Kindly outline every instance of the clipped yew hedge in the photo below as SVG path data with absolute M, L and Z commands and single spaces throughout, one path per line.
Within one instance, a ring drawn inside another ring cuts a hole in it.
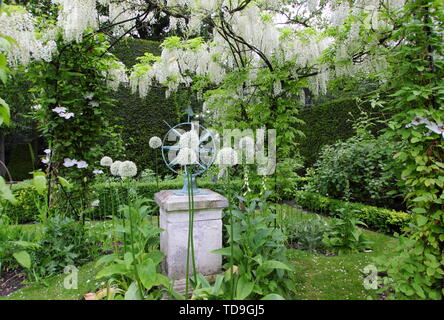
M 349 202 L 328 198 L 315 193 L 300 191 L 295 191 L 295 202 L 300 206 L 309 210 L 334 216 L 338 216 L 339 209 L 344 209 L 363 222 L 370 228 L 372 228 L 382 232 L 399 232 L 409 224 L 411 215 L 408 213 L 372 206 L 367 205 L 360 203 Z

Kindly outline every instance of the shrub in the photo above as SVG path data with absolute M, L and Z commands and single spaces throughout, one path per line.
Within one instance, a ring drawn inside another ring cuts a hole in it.
M 299 114 L 299 118 L 305 122 L 297 127 L 305 134 L 306 138 L 297 138 L 297 143 L 299 143 L 299 150 L 301 154 L 305 159 L 305 167 L 313 165 L 316 161 L 323 146 L 333 144 L 339 140 L 345 140 L 355 135 L 355 130 L 353 124 L 359 116 L 361 112 L 365 112 L 372 116 L 379 117 L 368 103 L 361 105 L 353 98 L 347 98 L 330 101 L 310 108 L 303 109 Z M 373 128 L 375 132 L 382 127 L 377 126 Z
M 383 232 L 398 232 L 403 228 L 407 226 L 410 221 L 410 214 L 393 210 L 371 206 L 360 203 L 354 203 L 333 199 L 314 193 L 302 191 L 297 191 L 295 194 L 295 200 L 298 205 L 311 210 L 332 215 L 337 215 L 340 209 L 345 209 L 353 214 L 352 215 L 366 224 L 370 227 Z
M 154 194 L 160 190 L 175 189 L 182 189 L 183 183 L 180 179 L 159 182 L 159 188 L 156 182 L 133 182 L 129 185 L 130 191 L 127 184 L 123 184 L 119 182 L 109 183 L 98 183 L 91 186 L 91 194 L 88 200 L 90 204 L 95 200 L 99 200 L 98 206 L 91 207 L 87 214 L 91 218 L 102 218 L 116 214 L 120 204 L 126 204 L 128 195 L 135 197 L 154 198 Z M 32 185 L 27 183 L 23 183 L 12 186 L 12 191 L 16 196 L 19 203 L 15 206 L 11 205 L 4 202 L 0 202 L 0 208 L 5 207 L 4 213 L 13 223 L 26 223 L 36 221 L 38 213 L 38 211 L 34 201 L 34 197 L 43 197 L 37 193 Z M 198 181 L 199 188 L 208 188 L 221 193 L 224 193 L 221 183 L 216 183 L 203 179 Z M 60 195 L 62 200 L 55 204 L 60 212 L 70 212 L 70 205 L 66 203 L 64 196 L 61 192 Z M 78 207 L 81 200 L 80 196 L 71 191 L 70 195 L 72 205 Z M 240 181 L 231 181 L 239 189 L 243 183 Z M 57 188 L 54 188 L 54 192 L 57 192 Z
M 82 265 L 87 262 L 91 261 L 97 255 L 98 249 L 98 244 L 94 239 L 89 237 L 87 231 L 84 226 L 70 218 L 57 216 L 49 219 L 45 224 L 45 229 L 43 237 L 39 243 L 40 247 L 32 252 L 33 260 L 33 271 L 40 276 L 47 276 L 52 274 L 59 273 L 67 266 L 72 265 L 77 267 Z
M 369 248 L 372 242 L 368 240 L 361 229 L 357 225 L 367 226 L 351 214 L 351 212 L 341 208 L 338 211 L 342 219 L 334 219 L 328 229 L 325 233 L 323 238 L 323 242 L 327 248 L 339 254 L 350 251 L 359 251 L 363 249 Z
M 396 163 L 392 156 L 399 147 L 388 141 L 382 136 L 375 138 L 367 132 L 363 131 L 343 142 L 339 142 L 331 146 L 325 146 L 322 150 L 320 157 L 314 166 L 314 173 L 310 178 L 307 191 L 318 192 L 322 195 L 342 200 L 362 202 L 370 205 L 383 206 L 398 209 L 402 208 L 402 190 L 397 190 L 398 172 Z

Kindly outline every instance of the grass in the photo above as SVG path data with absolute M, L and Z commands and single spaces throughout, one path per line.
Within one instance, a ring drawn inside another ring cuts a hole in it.
M 9 295 L 9 296 L 0 298 L 0 300 L 79 300 L 83 298 L 84 294 L 94 291 L 99 286 L 99 281 L 95 280 L 95 276 L 98 271 L 94 266 L 96 262 L 91 262 L 79 268 L 78 275 L 78 289 L 66 289 L 64 286 L 64 279 L 68 276 L 64 274 L 51 277 L 45 280 L 45 284 L 41 283 L 35 283 L 21 289 Z
M 350 253 L 336 256 L 329 256 L 296 249 L 288 249 L 287 254 L 289 259 L 294 266 L 297 279 L 296 287 L 298 291 L 294 299 L 313 300 L 362 300 L 374 295 L 373 291 L 366 290 L 363 285 L 365 275 L 362 271 L 364 267 L 372 263 L 372 258 L 384 254 L 390 253 L 391 244 L 396 244 L 396 239 L 387 235 L 367 230 L 363 230 L 367 237 L 374 242 L 371 252 Z M 99 271 L 93 267 L 96 262 L 91 262 L 79 268 L 78 277 L 78 289 L 69 290 L 64 288 L 63 283 L 66 276 L 64 274 L 52 277 L 46 280 L 46 284 L 32 284 L 19 290 L 7 297 L 0 298 L 8 300 L 78 300 L 83 298 L 84 294 L 95 291 L 100 283 L 95 278 L 95 274 Z M 286 219 L 291 219 L 299 221 L 311 218 L 315 214 L 287 208 L 281 208 L 280 214 L 286 215 Z M 94 221 L 89 223 L 92 229 L 103 230 L 102 222 Z M 39 229 L 38 224 L 31 227 L 25 225 L 24 228 Z
M 299 290 L 294 299 L 315 300 L 362 300 L 371 297 L 375 297 L 374 292 L 370 290 L 366 290 L 363 284 L 364 277 L 368 275 L 363 273 L 363 269 L 368 265 L 373 264 L 372 259 L 383 254 L 390 254 L 392 246 L 396 243 L 396 239 L 390 236 L 367 230 L 363 230 L 368 239 L 373 242 L 372 248 L 372 252 L 353 252 L 335 256 L 326 256 L 322 254 L 307 251 L 303 250 L 291 249 L 287 251 L 288 258 L 294 265 L 298 281 L 297 287 Z M 278 216 L 284 216 L 287 223 L 292 222 L 305 221 L 313 217 L 316 214 L 301 211 L 297 209 L 286 206 L 282 206 L 278 212 Z M 324 219 L 329 220 L 332 218 L 322 217 Z

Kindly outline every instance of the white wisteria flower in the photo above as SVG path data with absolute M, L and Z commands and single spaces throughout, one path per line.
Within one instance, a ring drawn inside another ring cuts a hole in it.
M 150 138 L 149 142 L 149 146 L 154 149 L 155 149 L 159 148 L 162 144 L 162 142 L 160 138 L 156 136 L 154 136 Z
M 119 175 L 119 168 L 122 163 L 121 161 L 116 161 L 112 163 L 110 167 L 110 171 L 112 175 L 117 176 Z
M 225 147 L 218 152 L 215 163 L 219 166 L 222 167 L 229 167 L 234 166 L 238 164 L 238 156 L 234 149 L 227 147 Z
M 137 167 L 135 163 L 131 161 L 125 161 L 121 163 L 118 170 L 119 174 L 122 178 L 133 177 L 137 174 Z
M 198 163 L 197 162 L 197 156 L 195 151 L 189 148 L 185 148 L 187 147 L 180 149 L 180 150 L 177 155 L 177 163 L 182 166 L 190 165 Z
M 71 167 L 77 164 L 77 160 L 68 158 L 64 158 L 64 163 L 62 164 L 66 167 Z
M 104 170 L 97 169 L 93 170 L 93 172 L 94 175 L 102 174 L 105 173 L 102 171 Z
M 184 133 L 180 136 L 179 145 L 182 148 L 188 148 L 194 150 L 198 149 L 199 143 L 199 137 L 196 131 L 192 130 Z
M 100 165 L 105 167 L 109 167 L 113 164 L 113 160 L 109 157 L 108 156 L 104 156 L 100 161 Z

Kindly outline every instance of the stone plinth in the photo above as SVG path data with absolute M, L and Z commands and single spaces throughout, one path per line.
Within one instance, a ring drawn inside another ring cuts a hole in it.
M 186 261 L 187 251 L 189 215 L 188 208 L 188 196 L 184 195 L 177 195 L 171 190 L 164 190 L 155 194 L 155 200 L 160 208 L 160 227 L 165 230 L 160 234 L 160 249 L 166 256 L 162 266 L 164 272 L 170 279 L 181 280 L 186 278 Z M 205 275 L 215 274 L 220 272 L 222 263 L 222 256 L 210 252 L 222 248 L 222 210 L 228 206 L 228 200 L 218 193 L 205 189 L 205 194 L 194 195 L 194 206 L 195 210 L 194 219 L 194 230 L 193 234 L 195 253 L 196 271 Z M 190 276 L 192 273 L 192 265 L 190 256 Z

